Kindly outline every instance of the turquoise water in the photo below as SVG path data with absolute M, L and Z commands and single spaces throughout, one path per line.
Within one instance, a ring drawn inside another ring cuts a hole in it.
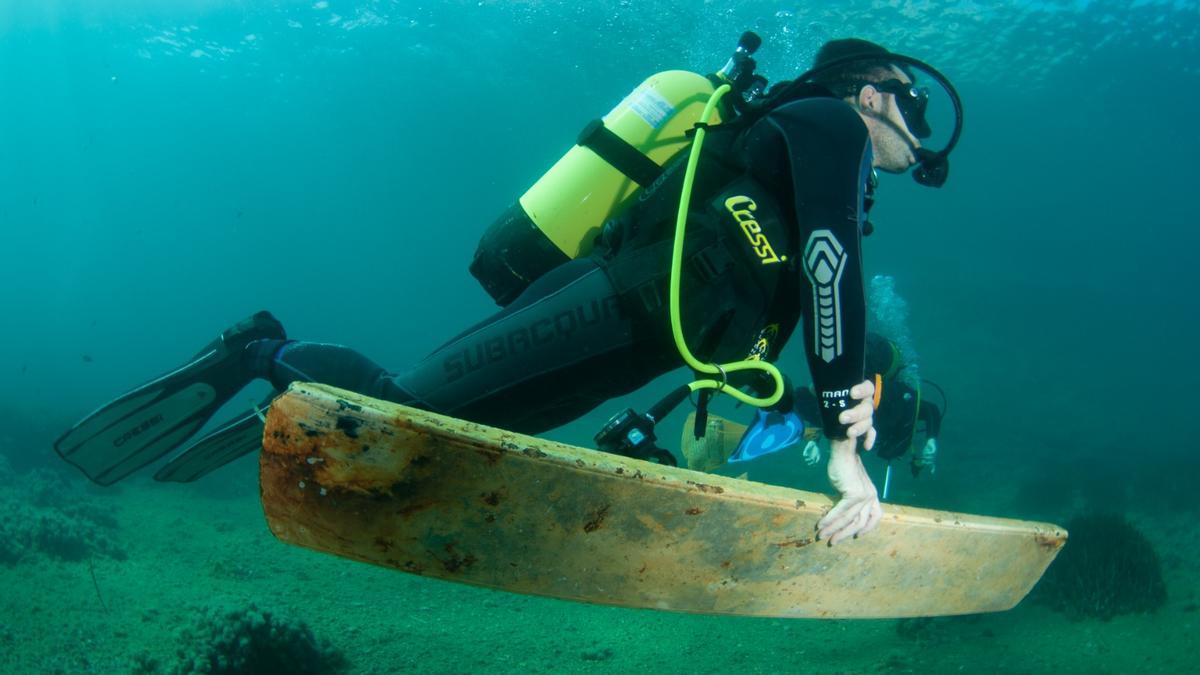
M 1192 173 L 1200 142 L 1194 117 L 1200 102 L 1200 6 L 1195 2 L 847 2 L 829 6 L 760 2 L 312 2 L 0 0 L 0 302 L 6 320 L 0 364 L 0 449 L 17 477 L 9 501 L 26 509 L 30 470 L 60 470 L 49 444 L 61 430 L 110 397 L 173 366 L 232 320 L 270 308 L 297 338 L 350 344 L 398 369 L 493 310 L 465 268 L 483 229 L 569 147 L 583 123 L 607 111 L 648 74 L 667 68 L 717 70 L 744 29 L 761 34 L 760 70 L 774 82 L 802 71 L 824 39 L 857 35 L 928 61 L 952 78 L 966 103 L 966 126 L 946 188 L 931 191 L 902 176 L 883 176 L 865 252 L 868 274 L 890 274 L 909 307 L 909 326 L 923 376 L 936 380 L 951 398 L 936 476 L 898 482 L 899 503 L 1064 522 L 1080 511 L 1113 510 L 1126 514 L 1156 546 L 1167 579 L 1168 603 L 1155 614 L 1074 623 L 1034 603 L 969 624 L 949 620 L 903 634 L 893 622 L 835 623 L 737 621 L 580 607 L 461 589 L 289 549 L 271 539 L 256 510 L 253 460 L 242 461 L 193 488 L 153 487 L 144 475 L 120 490 L 96 491 L 69 474 L 48 504 L 85 500 L 115 518 L 110 534 L 126 557 L 69 561 L 36 552 L 0 569 L 6 590 L 0 628 L 0 658 L 21 672 L 120 672 L 144 652 L 171 666 L 178 625 L 206 607 L 256 603 L 289 609 L 343 650 L 356 672 L 612 671 L 657 666 L 671 672 L 736 667 L 757 672 L 955 670 L 984 662 L 1020 672 L 1180 672 L 1195 641 L 1198 449 L 1189 358 L 1198 333 Z M 751 470 L 753 479 L 827 490 L 821 472 L 780 462 Z M 550 435 L 581 444 L 624 401 Z M 321 570 L 320 603 L 299 603 L 308 567 Z M 385 612 L 339 602 L 370 603 L 381 586 L 394 596 Z M 673 379 L 631 397 L 638 406 L 658 398 Z M 804 379 L 803 360 L 794 346 L 783 363 Z M 398 652 L 392 634 L 432 649 Z M 97 607 L 91 573 L 111 595 Z M 488 611 L 501 618 L 480 628 L 470 618 Z M 354 618 L 365 640 L 347 637 Z

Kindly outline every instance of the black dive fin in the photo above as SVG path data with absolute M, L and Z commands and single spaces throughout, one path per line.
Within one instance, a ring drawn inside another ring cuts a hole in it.
M 201 428 L 216 411 L 251 380 L 252 376 L 242 362 L 242 351 L 249 342 L 260 339 L 284 339 L 283 327 L 268 312 L 260 312 L 228 329 L 184 365 L 137 388 L 95 411 L 65 433 L 53 444 L 57 453 L 99 485 L 110 485 L 177 448 Z
M 162 482 L 192 482 L 245 455 L 261 449 L 265 414 L 273 395 L 259 406 L 227 423 L 193 443 L 173 458 L 154 475 L 154 480 Z

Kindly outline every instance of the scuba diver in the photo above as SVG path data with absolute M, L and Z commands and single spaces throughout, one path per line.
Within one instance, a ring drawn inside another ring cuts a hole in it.
M 346 346 L 291 340 L 275 317 L 263 311 L 229 328 L 183 365 L 105 405 L 70 429 L 54 443 L 58 454 L 100 485 L 109 485 L 184 445 L 226 401 L 252 380 L 264 379 L 280 392 L 296 381 L 314 381 L 393 402 L 526 434 L 546 432 L 685 364 L 701 376 L 644 414 L 620 414 L 596 439 L 600 449 L 674 464 L 673 456 L 654 446 L 651 425 L 695 390 L 702 406 L 716 392 L 775 409 L 791 410 L 790 387 L 772 364 L 803 317 L 806 354 L 831 451 L 827 474 L 841 498 L 818 524 L 818 536 L 830 544 L 873 530 L 883 515 L 875 488 L 863 467 L 857 446 L 873 447 L 873 383 L 864 378 L 865 314 L 861 246 L 879 170 L 898 174 L 911 169 L 918 183 L 939 188 L 948 176 L 948 156 L 961 132 L 961 104 L 946 78 L 927 64 L 861 39 L 832 40 L 820 48 L 811 71 L 767 89 L 751 57 L 761 40 L 747 32 L 726 67 L 710 77 L 674 70 L 651 77 L 602 120 L 587 126 L 572 150 L 485 233 L 470 269 L 503 309 L 460 333 L 405 371 L 391 372 Z M 186 446 L 155 474 L 157 480 L 189 482 L 262 445 L 262 412 L 255 409 Z M 941 152 L 926 149 L 928 90 L 914 85 L 916 70 L 927 74 L 946 90 L 956 110 L 955 129 Z

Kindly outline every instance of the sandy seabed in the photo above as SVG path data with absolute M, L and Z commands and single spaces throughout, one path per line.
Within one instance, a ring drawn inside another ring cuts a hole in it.
M 1155 614 L 1122 616 L 1109 621 L 1071 620 L 1030 599 L 1008 612 L 902 624 L 895 620 L 853 621 L 782 620 L 699 616 L 595 606 L 508 594 L 412 576 L 285 545 L 270 535 L 257 500 L 252 461 L 243 461 L 207 479 L 218 481 L 222 495 L 212 495 L 212 483 L 197 486 L 157 485 L 141 478 L 105 491 L 72 479 L 80 495 L 113 510 L 124 561 L 98 555 L 72 563 L 34 555 L 0 570 L 0 673 L 123 673 L 153 659 L 168 670 L 182 648 L 180 632 L 208 608 L 258 606 L 301 621 L 344 653 L 353 673 L 615 673 L 639 671 L 662 673 L 933 673 L 966 672 L 1067 673 L 1200 672 L 1196 649 L 1198 569 L 1200 530 L 1189 513 L 1151 520 L 1129 513 L 1159 550 L 1170 595 L 1166 606 Z

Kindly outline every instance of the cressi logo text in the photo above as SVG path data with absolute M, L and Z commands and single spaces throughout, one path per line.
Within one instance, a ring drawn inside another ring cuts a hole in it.
M 726 199 L 724 205 L 738 223 L 750 244 L 753 251 L 760 259 L 761 264 L 765 265 L 779 262 L 783 259 L 778 256 L 762 230 L 760 223 L 756 219 L 754 213 L 758 205 L 751 199 L 743 195 L 737 195 Z

